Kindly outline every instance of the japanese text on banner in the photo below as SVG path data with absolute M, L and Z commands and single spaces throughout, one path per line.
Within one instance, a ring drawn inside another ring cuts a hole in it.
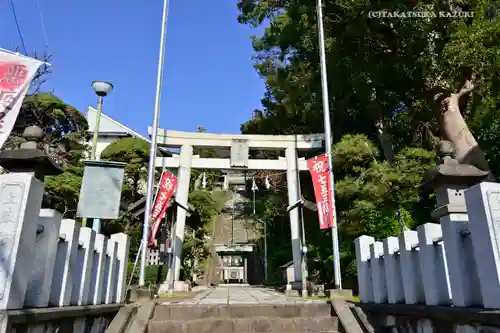
M 328 167 L 327 166 L 327 155 L 320 155 L 308 160 L 308 168 L 310 171 L 313 183 L 316 202 L 318 210 L 318 214 L 320 229 L 328 229 L 335 223 L 333 215 L 333 203 L 331 191 L 331 187 Z
M 160 180 L 159 186 L 151 214 L 152 220 L 150 228 L 149 238 L 148 242 L 148 246 L 154 246 L 154 243 L 159 227 L 168 207 L 168 202 L 172 196 L 174 192 L 178 182 L 177 178 L 173 175 L 167 171 L 163 171 Z
M 0 50 L 0 148 L 3 146 L 10 134 L 18 117 L 22 103 L 30 85 L 35 75 L 42 63 L 38 60 Z

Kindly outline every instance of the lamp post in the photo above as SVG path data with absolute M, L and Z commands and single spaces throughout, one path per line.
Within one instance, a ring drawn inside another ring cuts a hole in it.
M 332 234 L 333 262 L 335 289 L 342 289 L 340 264 L 339 251 L 339 245 L 336 212 L 335 206 L 334 175 L 333 176 L 331 125 L 330 120 L 329 105 L 328 88 L 325 50 L 324 33 L 322 11 L 322 0 L 317 0 L 317 11 L 318 33 L 319 42 L 320 62 L 321 72 L 324 125 L 325 140 L 326 152 L 328 160 L 329 175 L 329 179 L 331 186 L 332 206 L 332 210 L 330 213 L 334 222 L 331 228 Z
M 103 98 L 109 94 L 112 90 L 113 86 L 110 82 L 102 81 L 92 81 L 92 87 L 98 97 L 98 104 L 95 122 L 95 125 L 93 131 L 93 137 L 91 149 L 91 153 L 90 160 L 96 160 L 96 151 L 99 132 L 101 114 L 102 110 Z M 93 219 L 93 225 L 92 229 L 98 233 L 100 232 L 100 219 Z M 83 219 L 82 224 L 84 227 L 86 224 L 86 219 Z

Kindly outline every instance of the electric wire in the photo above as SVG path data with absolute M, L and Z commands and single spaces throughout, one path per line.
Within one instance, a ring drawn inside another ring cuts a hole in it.
M 41 7 L 40 0 L 36 0 L 38 10 L 40 19 L 42 31 L 44 39 L 44 43 L 45 51 L 49 50 L 48 49 L 48 44 L 49 46 L 48 40 L 46 26 L 45 26 L 43 13 Z
M 25 54 L 27 55 L 27 51 L 22 33 L 20 27 L 17 17 L 17 16 L 13 0 L 10 0 L 10 3 L 14 19 L 17 30 L 21 43 L 23 49 Z

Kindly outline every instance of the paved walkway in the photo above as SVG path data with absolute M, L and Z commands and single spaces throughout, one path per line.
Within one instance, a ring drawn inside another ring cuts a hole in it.
M 311 300 L 306 298 L 294 297 L 288 297 L 271 289 L 254 287 L 228 286 L 221 286 L 209 289 L 202 292 L 195 296 L 193 299 L 181 301 L 167 301 L 162 304 L 248 304 L 272 304 L 315 303 L 324 303 L 324 301 L 318 300 Z

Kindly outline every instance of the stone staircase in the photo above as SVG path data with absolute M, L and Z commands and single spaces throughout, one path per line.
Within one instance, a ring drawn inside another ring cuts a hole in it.
M 338 332 L 339 321 L 337 317 L 333 315 L 331 305 L 326 303 L 292 304 L 251 304 L 219 305 L 215 304 L 197 305 L 183 305 L 159 304 L 155 307 L 153 315 L 148 324 L 148 333 L 235 333 L 258 332 L 262 333 L 323 332 Z
M 211 255 L 206 262 L 205 271 L 206 272 L 204 281 L 206 285 L 214 284 L 218 283 L 217 279 L 219 272 L 217 268 L 220 264 L 212 245 L 219 245 L 242 244 L 252 242 L 254 236 L 252 232 L 249 228 L 250 219 L 244 217 L 245 206 L 251 204 L 250 200 L 236 191 L 231 191 L 220 215 L 216 218 L 212 239 Z
M 226 245 L 231 243 L 236 244 L 249 242 L 249 232 L 246 224 L 250 221 L 246 218 L 244 216 L 245 207 L 249 204 L 249 200 L 241 194 L 233 190 L 232 197 L 228 201 L 226 207 L 230 214 L 229 214 L 228 218 L 230 218 L 232 227 L 230 231 L 229 240 L 230 243 L 226 243 Z M 234 220 L 233 217 L 233 205 L 234 207 Z

